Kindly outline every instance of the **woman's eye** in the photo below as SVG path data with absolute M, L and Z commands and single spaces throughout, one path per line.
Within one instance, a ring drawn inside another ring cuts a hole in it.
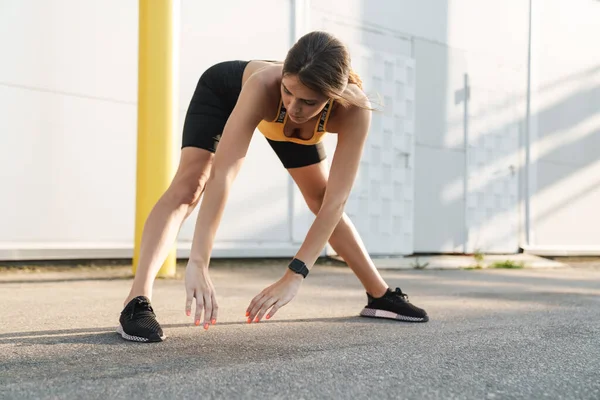
M 286 89 L 288 88 L 283 87 L 283 89 L 284 93 L 288 94 L 292 94 Z
M 314 106 L 316 103 L 308 101 L 304 101 L 305 104 L 309 106 Z

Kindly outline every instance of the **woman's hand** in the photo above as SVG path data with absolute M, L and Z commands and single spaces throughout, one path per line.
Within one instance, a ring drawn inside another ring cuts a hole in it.
M 246 311 L 247 323 L 255 322 L 259 322 L 263 317 L 266 312 L 270 310 L 265 319 L 270 319 L 276 313 L 278 309 L 290 302 L 296 295 L 305 277 L 292 271 L 288 270 L 283 277 L 273 284 L 266 288 L 252 300 Z
M 196 298 L 195 325 L 199 326 L 204 310 L 204 321 L 203 326 L 206 331 L 210 324 L 216 324 L 218 306 L 216 300 L 216 295 L 213 284 L 209 275 L 208 268 L 200 266 L 190 260 L 186 267 L 185 281 L 186 293 L 186 315 L 190 317 L 193 299 Z

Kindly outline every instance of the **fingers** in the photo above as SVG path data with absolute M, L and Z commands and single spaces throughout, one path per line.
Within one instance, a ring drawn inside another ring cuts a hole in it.
M 204 300 L 202 295 L 196 295 L 196 306 L 195 319 L 195 324 L 196 326 L 200 325 L 201 317 L 202 319 L 202 314 L 204 307 Z
M 212 315 L 212 310 L 213 306 L 212 301 L 212 297 L 213 296 L 209 295 L 204 298 L 204 322 L 203 326 L 206 331 L 209 327 L 210 322 Z
M 273 317 L 277 311 L 282 305 L 278 302 L 276 302 L 273 306 L 269 312 L 266 316 L 266 318 L 267 320 Z
M 189 289 L 187 290 L 186 291 L 186 298 L 185 311 L 187 316 L 189 317 L 191 314 L 191 308 L 194 297 L 194 291 Z
M 247 322 L 249 323 L 254 322 L 258 322 L 258 320 L 256 320 L 256 316 L 265 302 L 270 298 L 267 294 L 262 294 L 253 299 L 253 300 L 251 304 L 249 312 L 247 314 Z
M 263 304 L 259 311 L 258 312 L 255 322 L 259 322 L 270 307 L 271 308 L 275 303 L 276 305 L 277 300 L 273 298 L 268 298 Z
M 209 295 L 205 295 L 193 296 L 190 298 L 196 298 L 196 309 L 194 318 L 194 322 L 196 326 L 200 326 L 201 322 L 206 331 L 212 323 L 212 325 L 216 324 L 216 321 L 218 309 L 214 292 Z M 191 301 L 188 293 L 188 297 L 186 300 L 186 313 L 191 309 Z M 202 322 L 202 316 L 204 313 L 204 321 Z
M 252 318 L 250 318 L 254 315 L 253 312 L 260 303 L 265 295 L 265 294 L 266 293 L 262 292 L 261 293 L 254 297 L 250 303 L 250 304 L 246 310 L 246 314 L 247 320 L 248 323 L 252 322 Z
M 212 310 L 211 323 L 212 325 L 216 324 L 218 311 L 218 305 L 217 305 L 215 293 L 211 293 L 212 305 L 213 305 Z
M 251 313 L 251 312 L 257 304 L 262 298 L 264 296 L 264 292 L 261 292 L 261 293 L 254 297 L 246 310 L 246 317 L 249 317 Z

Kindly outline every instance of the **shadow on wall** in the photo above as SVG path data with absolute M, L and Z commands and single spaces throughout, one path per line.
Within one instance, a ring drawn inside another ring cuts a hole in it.
M 531 116 L 539 122 L 537 133 L 531 144 L 537 155 L 531 161 L 531 169 L 535 169 L 540 162 L 558 160 L 568 165 L 569 170 L 554 174 L 552 179 L 538 180 L 533 195 L 544 195 L 544 209 L 537 208 L 531 224 L 539 223 L 597 189 L 597 180 L 590 181 L 591 168 L 597 168 L 597 150 L 600 145 L 600 124 L 598 109 L 600 102 L 600 88 L 595 77 L 600 73 L 600 66 L 596 66 L 569 75 L 544 85 L 532 95 L 544 100 L 552 95 L 553 100 Z M 424 159 L 416 159 L 420 190 L 417 190 L 415 235 L 425 247 L 436 249 L 452 244 L 459 249 L 464 241 L 464 231 L 454 228 L 468 217 L 464 210 L 464 193 L 461 189 L 465 178 L 465 170 L 450 166 L 451 162 L 464 155 L 464 146 L 446 150 L 447 157 L 437 159 L 435 165 L 423 165 Z M 472 86 L 469 103 L 483 102 L 488 104 L 473 113 L 469 112 L 465 122 L 464 115 L 446 119 L 448 124 L 441 129 L 428 121 L 429 115 L 420 115 L 421 125 L 418 135 L 431 134 L 431 130 L 442 135 L 460 131 L 466 123 L 470 131 L 477 134 L 476 138 L 469 140 L 470 148 L 484 148 L 483 142 L 491 137 L 497 137 L 512 129 L 519 128 L 524 135 L 525 113 L 521 108 L 526 102 L 526 94 L 505 96 L 496 102 L 487 102 L 485 91 Z M 427 114 L 434 113 L 434 119 L 442 120 L 450 114 L 444 104 L 444 96 L 448 96 L 448 89 L 459 92 L 462 88 L 444 80 L 442 67 L 434 72 L 430 69 L 425 80 L 423 74 L 423 59 L 417 58 L 417 75 L 418 93 L 422 96 L 429 88 L 437 94 L 426 98 Z M 519 161 L 525 149 L 522 145 L 510 153 L 485 161 L 481 171 L 469 171 L 473 173 L 500 171 L 514 164 L 513 175 L 522 176 L 527 172 Z M 513 233 L 500 229 L 487 231 L 481 246 L 484 252 L 486 246 L 515 239 Z M 469 187 L 469 196 L 474 192 L 492 193 L 502 177 L 495 178 L 492 172 L 477 182 L 476 187 Z M 489 227 L 507 217 L 504 211 L 493 210 L 484 214 L 479 227 Z M 452 202 L 443 197 L 443 191 L 455 188 Z M 417 112 L 423 113 L 423 97 L 417 99 Z M 557 196 L 547 194 L 568 187 L 568 192 Z M 424 204 L 431 203 L 431 195 L 437 210 L 433 211 Z M 445 51 L 441 48 L 434 64 L 440 64 L 439 60 Z M 518 209 L 511 209 L 512 216 L 518 215 Z M 468 238 L 474 242 L 477 230 Z M 561 99 L 552 92 L 563 93 Z M 510 111 L 516 107 L 520 107 L 515 114 Z M 430 147 L 429 143 L 421 144 L 425 147 Z M 476 126 L 483 127 L 475 132 Z M 494 126 L 490 121 L 497 121 Z
M 583 173 L 599 161 L 595 152 L 600 147 L 600 121 L 598 111 L 593 107 L 600 104 L 600 87 L 595 86 L 574 91 L 542 109 L 531 117 L 542 122 L 538 128 L 538 136 L 530 145 L 536 149 L 536 157 L 531 160 L 531 168 L 535 169 L 539 161 L 563 159 L 575 168 L 569 173 L 563 173 L 558 179 L 538 181 L 534 195 L 539 195 L 561 187 L 567 187 L 569 180 L 575 179 L 577 174 Z M 600 180 L 590 181 L 586 179 L 586 183 L 578 186 L 576 190 L 555 199 L 550 207 L 538 210 L 532 224 L 538 223 L 547 218 L 597 189 Z M 585 80 L 600 71 L 598 67 L 571 75 L 548 84 L 535 95 L 543 96 L 543 92 L 560 88 L 561 84 L 570 85 L 577 79 Z M 485 140 L 486 133 L 491 135 L 504 131 L 514 125 L 525 126 L 525 121 L 519 120 L 508 120 L 502 125 L 483 133 L 475 142 L 474 147 L 481 146 L 480 142 Z M 507 154 L 504 159 L 497 160 L 488 167 L 492 170 L 497 170 L 510 163 L 509 158 L 517 159 L 519 154 Z M 492 191 L 496 182 L 494 179 L 488 179 L 477 189 L 484 192 Z M 499 106 L 492 106 L 493 111 L 483 112 L 475 116 L 476 119 L 484 119 L 489 115 L 503 112 Z M 502 242 L 508 239 L 500 233 L 486 238 L 489 240 Z M 515 169 L 516 176 L 522 176 L 527 172 L 524 165 Z M 496 214 L 486 215 L 484 223 L 500 216 Z M 525 99 L 511 98 L 516 103 L 524 103 Z M 513 103 L 505 100 L 506 107 L 512 107 Z M 470 124 L 473 117 L 469 116 Z M 473 96 L 478 95 L 474 91 Z

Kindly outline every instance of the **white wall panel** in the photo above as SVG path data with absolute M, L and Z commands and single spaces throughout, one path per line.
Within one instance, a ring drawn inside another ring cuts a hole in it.
M 598 160 L 600 149 L 600 54 L 597 50 L 597 39 L 600 35 L 600 1 L 581 1 L 566 3 L 555 0 L 542 1 L 533 0 L 532 41 L 531 157 L 530 191 L 531 197 L 530 242 L 528 247 L 533 251 L 550 249 L 563 255 L 565 251 L 573 251 L 576 255 L 580 249 L 600 254 L 600 213 L 598 209 L 598 199 L 600 195 Z
M 182 130 L 187 108 L 200 75 L 213 64 L 228 60 L 273 59 L 283 61 L 291 42 L 291 1 L 263 0 L 258 8 L 255 3 L 240 0 L 207 3 L 188 0 L 182 2 L 180 62 L 180 125 Z M 239 248 L 261 246 L 265 248 L 291 242 L 290 226 L 291 222 L 288 215 L 290 191 L 288 185 L 289 176 L 260 132 L 256 131 L 242 169 L 233 186 L 216 239 L 216 254 L 227 254 L 226 250 L 239 245 Z M 179 237 L 182 247 L 187 247 L 192 238 L 198 209 L 183 224 Z

